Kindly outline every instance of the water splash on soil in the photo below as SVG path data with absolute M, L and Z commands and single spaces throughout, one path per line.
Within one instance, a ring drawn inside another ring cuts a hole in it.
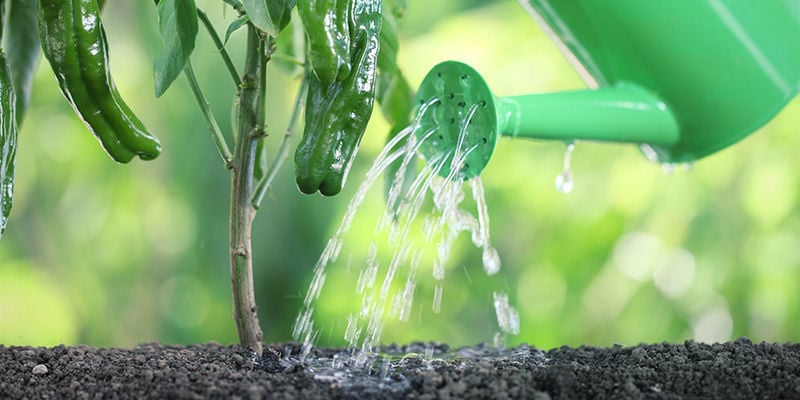
M 359 361 L 352 350 L 335 350 L 315 349 L 315 355 L 305 357 L 294 348 L 288 347 L 276 355 L 281 369 L 287 371 L 300 368 L 311 373 L 315 380 L 346 388 L 371 387 L 386 392 L 406 392 L 412 383 L 410 378 L 420 373 L 429 372 L 445 367 L 464 371 L 475 367 L 473 361 L 486 363 L 496 360 L 501 360 L 533 366 L 545 366 L 551 362 L 546 353 L 541 350 L 525 345 L 507 349 L 501 349 L 484 344 L 478 346 L 456 349 L 451 349 L 446 345 L 432 342 L 424 343 L 419 342 L 401 346 L 382 346 Z

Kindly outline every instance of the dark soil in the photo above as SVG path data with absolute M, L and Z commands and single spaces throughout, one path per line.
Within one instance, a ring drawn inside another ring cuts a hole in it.
M 501 351 L 485 346 L 450 350 L 444 345 L 422 344 L 389 347 L 359 364 L 343 350 L 315 349 L 302 362 L 299 356 L 301 347 L 293 344 L 268 346 L 263 360 L 238 347 L 213 344 L 186 346 L 141 345 L 133 349 L 98 349 L 85 346 L 44 348 L 0 346 L 0 398 L 22 399 L 167 398 L 233 398 L 250 399 L 273 398 L 335 399 L 400 398 L 429 399 L 515 398 L 536 399 L 618 398 L 627 399 L 800 399 L 800 344 L 754 344 L 745 338 L 729 343 L 709 345 L 689 341 L 682 344 L 655 344 L 634 346 L 560 348 L 544 352 L 525 345 Z

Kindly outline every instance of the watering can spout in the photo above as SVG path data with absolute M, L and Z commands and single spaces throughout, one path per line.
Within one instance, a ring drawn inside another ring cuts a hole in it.
M 417 96 L 420 105 L 429 104 L 429 108 L 421 106 L 415 133 L 422 142 L 420 152 L 429 160 L 438 157 L 447 157 L 440 173 L 443 177 L 450 174 L 452 165 L 457 165 L 464 180 L 479 175 L 491 157 L 498 136 L 519 137 L 567 141 L 582 140 L 641 143 L 659 146 L 671 146 L 679 141 L 679 124 L 665 102 L 637 85 L 627 83 L 595 89 L 504 97 L 495 97 L 481 76 L 468 65 L 453 61 L 448 61 L 435 66 L 424 79 Z M 453 156 L 460 152 L 465 158 L 461 163 L 452 163 Z
M 496 98 L 500 134 L 504 136 L 540 139 L 609 141 L 616 142 L 643 143 L 662 146 L 674 145 L 679 139 L 679 125 L 673 114 L 663 101 L 634 84 L 620 84 L 615 86 L 575 91 L 505 97 Z

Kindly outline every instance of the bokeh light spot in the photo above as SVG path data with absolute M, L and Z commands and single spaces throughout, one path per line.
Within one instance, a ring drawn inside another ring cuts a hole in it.
M 657 266 L 654 271 L 653 276 L 654 283 L 659 290 L 665 295 L 672 298 L 676 298 L 682 296 L 689 288 L 694 280 L 696 267 L 695 258 L 690 252 L 682 248 L 673 250 L 665 257 L 664 261 Z
M 694 339 L 699 342 L 710 343 L 724 342 L 730 340 L 733 330 L 733 320 L 731 315 L 727 308 L 728 307 L 718 306 L 702 312 L 692 323 L 692 327 Z
M 189 275 L 178 275 L 166 280 L 161 286 L 160 292 L 162 312 L 167 318 L 177 325 L 188 328 L 195 327 L 203 323 L 208 315 L 210 299 L 210 296 L 207 288 L 200 280 L 193 276 Z
M 638 281 L 644 281 L 650 278 L 653 270 L 661 261 L 664 254 L 664 247 L 660 239 L 650 234 L 642 232 L 634 232 L 625 235 L 617 241 L 613 251 L 613 261 L 615 266 L 624 274 L 629 277 Z

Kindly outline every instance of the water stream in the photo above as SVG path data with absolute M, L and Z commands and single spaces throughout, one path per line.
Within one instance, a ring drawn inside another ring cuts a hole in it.
M 415 121 L 387 144 L 376 158 L 348 206 L 347 210 L 334 234 L 329 240 L 314 268 L 314 274 L 293 330 L 294 339 L 303 342 L 300 360 L 305 359 L 317 341 L 319 330 L 314 325 L 314 309 L 326 280 L 326 268 L 337 260 L 345 238 L 369 191 L 391 165 L 400 160 L 387 195 L 387 206 L 376 222 L 374 239 L 369 245 L 366 258 L 360 263 L 355 292 L 361 299 L 360 309 L 348 316 L 344 338 L 349 346 L 350 362 L 363 366 L 374 361 L 376 347 L 380 344 L 386 319 L 392 318 L 407 322 L 412 312 L 418 283 L 429 266 L 423 260 L 434 258 L 430 269 L 435 285 L 431 309 L 436 313 L 441 312 L 446 266 L 454 243 L 461 232 L 468 231 L 473 244 L 482 251 L 483 268 L 487 275 L 494 275 L 500 270 L 500 257 L 490 241 L 489 216 L 482 182 L 479 177 L 468 180 L 477 216 L 460 206 L 465 197 L 464 182 L 458 174 L 465 159 L 475 148 L 464 148 L 470 118 L 477 108 L 477 104 L 470 108 L 460 126 L 460 133 L 456 147 L 451 153 L 429 159 L 409 183 L 406 176 L 417 161 L 415 155 L 422 144 L 434 136 L 435 128 L 417 137 L 413 132 L 418 128 L 421 116 L 439 100 L 433 99 L 421 106 Z M 498 330 L 494 344 L 502 344 L 505 335 L 519 333 L 519 315 L 509 303 L 506 292 L 495 292 L 493 296 Z M 420 216 L 429 194 L 434 208 Z M 449 166 L 449 176 L 441 178 L 440 173 L 445 166 Z M 435 249 L 433 257 L 424 257 L 431 246 Z M 421 222 L 422 235 L 409 234 L 418 230 Z M 389 259 L 388 265 L 381 265 L 381 259 Z M 389 256 L 380 257 L 383 251 Z M 340 357 L 336 362 L 345 363 Z

